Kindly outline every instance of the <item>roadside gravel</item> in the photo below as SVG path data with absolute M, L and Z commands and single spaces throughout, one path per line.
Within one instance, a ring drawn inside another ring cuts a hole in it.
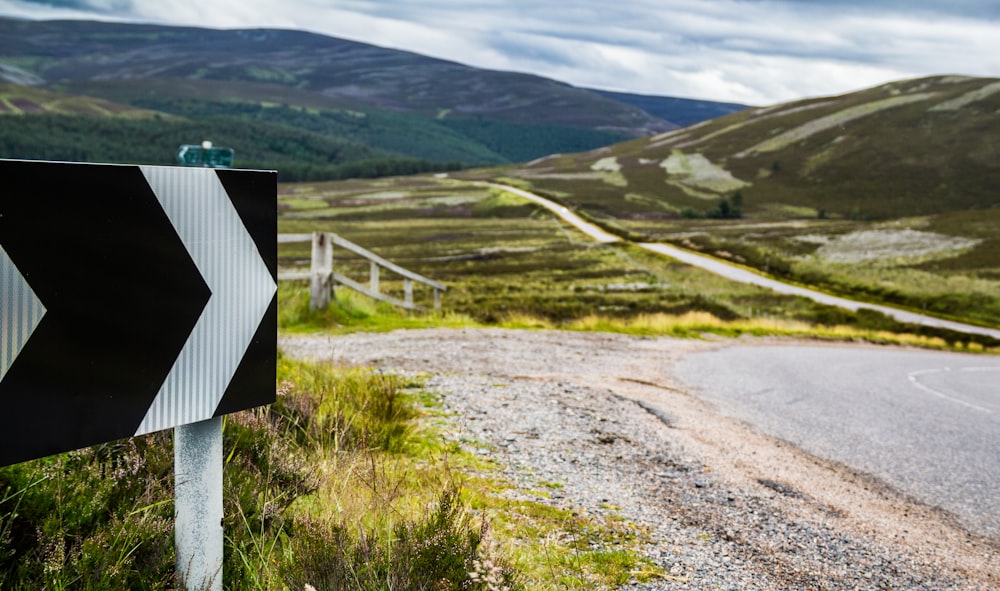
M 759 434 L 742 423 L 721 416 L 670 378 L 672 364 L 686 353 L 727 343 L 587 333 L 485 329 L 433 329 L 376 334 L 283 336 L 279 346 L 294 357 L 358 364 L 426 374 L 426 387 L 439 392 L 456 415 L 457 435 L 471 441 L 487 441 L 509 478 L 526 493 L 558 482 L 548 501 L 560 507 L 600 515 L 613 514 L 648 532 L 647 556 L 670 572 L 671 578 L 626 586 L 630 590 L 813 590 L 1000 590 L 1000 542 L 967 533 L 948 515 L 910 500 L 870 477 L 805 454 L 783 442 Z

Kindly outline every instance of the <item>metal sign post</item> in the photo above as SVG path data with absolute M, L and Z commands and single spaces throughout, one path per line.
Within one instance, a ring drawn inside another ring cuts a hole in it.
M 276 172 L 0 160 L 4 188 L 0 196 L 0 404 L 0 466 L 123 438 L 175 427 L 177 569 L 188 591 L 222 591 L 222 415 L 274 402 L 277 324 Z
M 203 421 L 174 427 L 175 485 L 175 534 L 176 568 L 184 589 L 191 591 L 222 591 L 223 571 L 223 441 L 222 418 L 216 417 Z

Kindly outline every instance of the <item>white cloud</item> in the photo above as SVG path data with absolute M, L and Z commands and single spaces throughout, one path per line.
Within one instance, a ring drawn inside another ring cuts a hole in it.
M 194 3 L 183 0 L 77 0 L 91 8 L 88 12 L 57 9 L 22 0 L 0 0 L 0 15 L 80 17 L 88 14 L 194 26 L 296 28 L 420 53 L 482 67 L 529 72 L 580 85 L 636 92 L 764 104 L 809 96 L 836 94 L 904 77 L 945 73 L 1000 76 L 1000 5 L 986 0 L 923 0 L 872 2 L 857 0 L 633 0 L 611 4 L 603 0 L 567 0 L 558 3 L 520 0 L 225 0 Z

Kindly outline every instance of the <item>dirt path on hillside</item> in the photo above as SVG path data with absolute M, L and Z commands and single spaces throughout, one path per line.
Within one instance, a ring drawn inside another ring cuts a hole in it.
M 607 334 L 463 329 L 436 329 L 375 334 L 282 337 L 280 347 L 291 356 L 427 373 L 427 386 L 440 392 L 458 416 L 456 424 L 467 437 L 490 442 L 510 478 L 526 491 L 538 489 L 544 481 L 563 485 L 550 501 L 561 506 L 598 514 L 614 510 L 619 516 L 651 533 L 647 554 L 676 578 L 628 587 L 638 589 L 930 589 L 994 590 L 1000 588 L 1000 542 L 967 533 L 947 514 L 912 501 L 865 474 L 811 456 L 719 414 L 672 378 L 671 366 L 684 354 L 732 342 L 641 338 Z

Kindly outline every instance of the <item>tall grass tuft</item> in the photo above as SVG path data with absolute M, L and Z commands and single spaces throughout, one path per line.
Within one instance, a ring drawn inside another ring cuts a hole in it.
M 311 585 L 317 589 L 378 591 L 386 589 L 405 589 L 450 590 L 469 589 L 497 591 L 516 588 L 516 575 L 510 565 L 492 555 L 484 543 L 488 531 L 484 522 L 477 522 L 463 507 L 457 488 L 446 489 L 424 516 L 415 520 L 397 522 L 386 535 L 372 535 L 364 530 L 352 530 L 341 524 L 309 518 L 300 519 L 295 526 L 299 533 L 291 542 L 291 553 L 295 560 L 288 563 L 285 579 L 294 589 Z M 482 565 L 486 565 L 491 576 L 487 577 Z
M 457 487 L 442 480 L 397 478 L 396 459 L 420 449 L 412 422 L 420 414 L 401 377 L 372 370 L 300 363 L 282 358 L 279 362 L 280 389 L 276 405 L 233 415 L 225 429 L 231 445 L 227 463 L 227 568 L 230 589 L 264 590 L 276 588 L 305 589 L 307 584 L 320 591 L 396 589 L 487 589 L 470 578 L 476 560 L 483 560 L 485 522 L 470 515 L 461 503 Z M 424 511 L 408 511 L 399 498 L 410 494 L 434 500 Z M 513 570 L 502 561 L 506 589 L 515 581 Z M 414 484 L 418 490 L 401 490 Z
M 293 332 L 307 332 L 324 331 L 328 332 L 375 331 L 386 331 L 404 328 L 421 328 L 442 326 L 453 327 L 465 327 L 477 324 L 470 316 L 460 313 L 448 312 L 444 313 L 426 312 L 415 313 L 395 308 L 389 304 L 375 301 L 368 297 L 346 289 L 338 289 L 326 310 L 310 310 L 309 305 L 309 291 L 307 286 L 293 282 L 282 282 L 278 288 L 279 310 L 278 324 L 282 330 Z

